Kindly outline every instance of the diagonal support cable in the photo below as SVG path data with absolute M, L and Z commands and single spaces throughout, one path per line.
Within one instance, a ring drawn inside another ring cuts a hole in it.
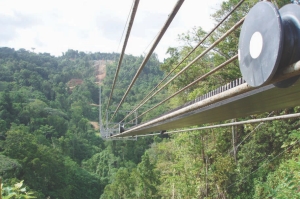
M 113 93 L 115 85 L 122 62 L 124 54 L 127 44 L 130 34 L 132 26 L 134 21 L 138 6 L 140 0 L 135 0 L 132 11 L 131 16 L 128 27 L 124 42 L 120 57 L 117 68 L 114 78 L 111 91 L 110 94 L 106 110 L 107 113 L 110 103 Z
M 300 61 L 287 67 L 282 71 L 275 75 L 275 76 L 268 85 L 260 87 L 259 89 L 249 86 L 246 82 L 239 85 L 224 91 L 220 92 L 220 93 L 204 99 L 195 102 L 179 109 L 175 109 L 175 110 L 159 117 L 133 127 L 120 134 L 114 136 L 119 137 L 123 137 L 137 132 L 144 128 L 148 128 L 151 125 L 156 125 L 164 121 L 169 120 L 181 115 L 192 112 L 201 108 L 220 102 L 220 101 L 232 98 L 242 94 L 244 94 L 243 99 L 249 97 L 248 92 L 254 92 L 250 96 L 255 94 L 255 90 L 260 93 L 270 90 L 275 88 L 271 84 L 296 76 L 300 74 Z M 282 108 L 288 106 L 285 102 L 289 101 L 277 94 L 275 89 L 272 94 L 274 94 L 280 98 L 281 97 L 281 103 L 275 103 L 275 107 Z M 290 89 L 286 95 L 294 95 L 293 105 L 290 106 L 294 106 L 298 101 L 296 95 L 298 89 L 294 90 Z M 298 88 L 299 84 L 293 88 Z M 267 99 L 263 102 L 266 104 Z M 278 92 L 282 94 L 284 92 Z
M 164 34 L 168 28 L 170 24 L 176 15 L 182 4 L 183 4 L 184 0 L 178 0 L 178 1 L 172 11 L 164 25 L 156 39 L 148 53 L 144 59 L 138 70 L 129 86 L 126 91 L 122 98 L 113 115 L 110 120 L 111 121 L 114 117 L 118 111 L 132 87 L 135 82 L 140 74 L 142 70 L 148 61 L 153 52 L 160 41 Z
M 247 124 L 257 123 L 261 123 L 269 121 L 278 120 L 283 120 L 300 117 L 300 113 L 294 113 L 296 114 L 291 114 L 276 116 L 263 118 L 247 120 L 243 121 L 228 123 L 214 125 L 208 126 L 199 127 L 187 129 L 177 130 L 164 132 L 164 134 L 182 133 L 186 132 L 203 130 L 207 129 L 220 128 L 234 126 L 242 125 Z M 141 137 L 158 135 L 162 134 L 160 133 L 154 133 L 152 134 L 138 135 L 135 137 Z
M 172 74 L 187 58 L 203 43 L 218 27 L 234 12 L 245 0 L 241 0 L 223 19 L 202 39 L 184 58 L 163 78 L 164 79 L 160 81 L 146 96 L 143 100 L 141 100 L 139 104 L 135 106 L 135 108 L 118 123 L 120 123 L 122 122 L 131 115 L 139 108 L 146 103 L 149 99 L 147 99 L 155 90 L 156 89 Z M 150 99 L 152 97 L 151 95 Z
M 172 81 L 189 68 L 193 64 L 198 60 L 208 53 L 211 50 L 223 40 L 230 34 L 234 31 L 239 27 L 241 26 L 245 19 L 245 17 L 244 17 L 233 26 L 224 34 L 210 46 L 193 60 L 182 69 L 174 76 L 161 87 L 150 96 L 150 97 L 137 107 L 138 108 L 142 106 L 145 103 L 150 100 L 150 99 L 164 88 Z M 153 109 L 152 107 L 151 109 Z
M 186 86 L 182 88 L 168 97 L 151 108 L 147 110 L 135 118 L 136 119 L 144 115 L 154 109 L 161 105 L 173 97 L 177 95 L 187 89 L 199 82 L 203 80 L 205 78 L 214 73 L 223 68 L 229 64 L 237 59 L 238 59 L 238 55 L 236 55 L 231 58 L 218 66 L 212 70 L 205 74 L 201 76 Z M 131 122 L 134 120 L 130 121 Z

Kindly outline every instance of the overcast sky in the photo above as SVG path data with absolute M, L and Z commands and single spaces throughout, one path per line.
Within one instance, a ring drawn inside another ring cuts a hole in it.
M 0 0 L 0 47 L 24 48 L 28 50 L 35 47 L 35 52 L 47 52 L 53 55 L 58 56 L 69 49 L 72 49 L 87 52 L 120 52 L 123 44 L 123 39 L 119 45 L 121 37 L 133 0 L 36 0 Z M 125 54 L 140 55 L 148 52 L 150 44 L 162 27 L 177 1 L 178 0 L 140 0 L 139 6 Z M 195 26 L 201 26 L 205 30 L 209 31 L 214 25 L 211 19 L 210 15 L 218 9 L 222 0 L 185 0 L 179 11 L 155 51 L 159 56 L 160 61 L 166 57 L 165 52 L 169 46 L 179 46 L 177 35 L 185 32 Z

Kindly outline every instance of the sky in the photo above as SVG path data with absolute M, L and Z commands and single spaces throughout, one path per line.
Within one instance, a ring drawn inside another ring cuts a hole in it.
M 23 48 L 35 52 L 46 52 L 56 56 L 60 56 L 69 49 L 87 52 L 121 52 L 124 38 L 127 28 L 125 28 L 123 39 L 121 38 L 132 4 L 133 0 L 27 0 L 0 0 L 0 47 L 9 47 L 17 49 Z M 137 56 L 147 54 L 154 39 L 163 26 L 176 3 L 178 0 L 140 0 L 138 8 L 125 53 Z M 170 46 L 174 47 L 179 46 L 178 35 L 186 32 L 194 27 L 201 27 L 207 31 L 211 30 L 215 24 L 210 17 L 220 6 L 222 0 L 185 0 L 166 33 L 161 40 L 155 51 L 158 55 L 159 59 L 162 60 L 167 57 L 166 51 Z

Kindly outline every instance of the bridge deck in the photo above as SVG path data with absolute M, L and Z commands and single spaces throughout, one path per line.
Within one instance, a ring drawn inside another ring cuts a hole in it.
M 235 118 L 248 116 L 253 114 L 257 114 L 269 111 L 277 110 L 300 105 L 300 80 L 292 86 L 284 89 L 280 88 L 277 88 L 272 84 L 258 88 L 251 88 L 245 83 L 222 93 L 184 108 L 146 123 L 135 126 L 120 134 L 113 135 L 113 137 L 123 137 L 127 136 L 147 134 L 147 133 L 179 128 L 215 122 Z M 299 74 L 300 62 L 295 65 L 298 71 L 292 71 L 293 75 Z

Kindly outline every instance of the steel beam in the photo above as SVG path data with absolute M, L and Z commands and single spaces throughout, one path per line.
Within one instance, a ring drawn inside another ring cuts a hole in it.
M 160 117 L 139 125 L 133 127 L 120 134 L 117 134 L 112 137 L 120 137 L 140 135 L 158 131 L 185 127 L 221 121 L 229 119 L 248 116 L 274 110 L 278 110 L 286 108 L 300 105 L 300 80 L 292 86 L 284 89 L 280 88 L 277 88 L 272 84 L 256 88 L 251 87 L 246 83 L 220 93 L 209 98 L 203 100 Z M 288 67 L 278 74 L 270 83 L 274 83 L 300 74 L 300 61 Z

